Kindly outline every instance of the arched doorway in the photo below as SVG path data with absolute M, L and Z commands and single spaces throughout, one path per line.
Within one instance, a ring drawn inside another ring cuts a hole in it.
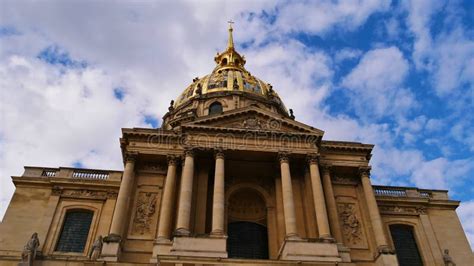
M 228 202 L 227 217 L 228 217 L 227 232 L 228 237 L 227 242 L 228 253 L 230 258 L 269 259 L 268 241 L 266 205 L 264 201 L 258 193 L 254 189 L 245 188 L 237 191 L 231 195 Z

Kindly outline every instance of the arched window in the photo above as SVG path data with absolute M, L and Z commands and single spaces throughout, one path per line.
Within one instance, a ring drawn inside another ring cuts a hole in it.
M 227 65 L 227 58 L 224 58 L 222 61 L 222 65 Z
M 221 103 L 217 102 L 212 103 L 209 107 L 209 115 L 218 114 L 219 114 L 223 112 L 223 108 Z
M 56 246 L 56 251 L 67 252 L 72 252 L 83 253 L 88 237 L 93 216 L 93 212 L 88 210 L 77 210 L 73 210 L 67 211 L 64 220 L 60 236 Z
M 414 266 L 423 265 L 419 251 L 416 242 L 412 226 L 401 224 L 390 225 L 390 231 L 394 244 L 397 256 L 398 261 L 400 266 Z

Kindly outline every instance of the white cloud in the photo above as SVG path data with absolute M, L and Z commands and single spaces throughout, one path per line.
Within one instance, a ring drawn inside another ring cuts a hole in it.
M 407 23 L 415 38 L 413 53 L 414 61 L 417 68 L 429 68 L 431 64 L 430 51 L 432 47 L 432 37 L 430 33 L 431 19 L 432 16 L 443 7 L 444 1 L 419 0 L 417 1 L 405 1 L 403 3 L 408 11 Z
M 431 77 L 431 82 L 438 96 L 443 97 L 451 97 L 447 104 L 459 109 L 459 105 L 471 104 L 474 99 L 474 40 L 468 30 L 465 29 L 461 20 L 462 14 L 461 8 L 459 1 L 437 1 L 421 0 L 419 1 L 405 1 L 405 7 L 408 13 L 407 22 L 409 28 L 415 38 L 412 56 L 418 70 L 427 70 Z M 441 18 L 434 16 L 442 9 L 446 14 L 446 18 L 442 21 L 437 21 L 438 25 L 434 29 L 434 23 Z M 433 32 L 438 32 L 435 36 Z
M 454 188 L 462 184 L 466 181 L 465 178 L 470 171 L 474 169 L 474 165 L 471 160 L 467 159 L 463 160 L 448 160 L 445 158 L 437 158 L 432 160 L 423 162 L 417 166 L 413 173 L 412 179 L 416 186 L 423 188 L 443 189 L 450 188 Z
M 354 92 L 357 97 L 353 97 L 353 103 L 359 115 L 371 117 L 381 117 L 385 115 L 396 114 L 396 112 L 404 112 L 416 105 L 416 101 L 410 90 L 405 88 L 401 88 L 409 69 L 408 63 L 401 52 L 397 47 L 389 47 L 375 49 L 368 52 L 363 56 L 359 63 L 342 81 L 342 86 L 348 88 Z
M 279 13 L 275 23 L 277 30 L 284 32 L 304 32 L 312 34 L 323 34 L 335 27 L 339 27 L 345 30 L 353 30 L 357 28 L 367 20 L 369 16 L 374 13 L 387 10 L 390 5 L 390 1 L 369 0 L 364 0 L 360 1 L 315 1 L 299 3 L 292 3 L 279 7 Z
M 325 53 L 321 51 L 308 50 L 305 46 L 296 41 L 291 41 L 287 42 L 273 43 L 263 47 L 250 47 L 244 52 L 249 60 L 247 68 L 253 73 L 257 73 L 261 79 L 272 84 L 274 88 L 284 100 L 287 108 L 292 108 L 299 121 L 307 122 L 314 121 L 314 113 L 306 110 L 312 110 L 320 105 L 322 100 L 328 95 L 330 86 L 332 88 L 332 78 L 333 74 L 331 58 Z
M 460 206 L 458 207 L 457 212 L 462 223 L 464 230 L 473 250 L 474 250 L 474 200 L 469 201 L 461 202 Z
M 95 68 L 77 69 L 67 69 L 50 65 L 40 60 L 13 55 L 5 60 L 0 61 L 0 86 L 2 93 L 0 100 L 1 126 L 0 131 L 2 150 L 0 157 L 1 180 L 0 193 L 2 202 L 7 202 L 13 190 L 9 175 L 21 175 L 24 165 L 32 165 L 56 167 L 61 166 L 69 166 L 76 162 L 83 161 L 87 167 L 121 169 L 121 156 L 118 141 L 121 127 L 145 126 L 142 117 L 146 107 L 143 100 L 131 94 L 126 96 L 123 103 L 114 98 L 113 89 L 117 85 L 115 80 L 103 70 Z
M 346 60 L 352 60 L 357 59 L 362 55 L 362 51 L 358 49 L 348 48 L 344 48 L 339 50 L 338 50 L 334 56 L 334 58 L 335 62 L 340 63 Z

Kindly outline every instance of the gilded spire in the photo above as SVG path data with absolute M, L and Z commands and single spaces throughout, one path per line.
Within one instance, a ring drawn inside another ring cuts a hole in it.
M 229 26 L 228 32 L 229 31 L 228 45 L 227 49 L 234 49 L 233 34 L 232 35 L 233 30 L 232 25 L 234 23 L 231 19 L 229 22 L 228 20 Z
M 233 29 L 232 27 L 233 21 L 228 21 L 229 25 L 228 31 L 229 33 L 228 43 L 227 47 L 225 51 L 221 53 L 217 53 L 214 59 L 217 64 L 215 71 L 223 69 L 234 68 L 238 68 L 242 70 L 246 70 L 243 67 L 246 62 L 244 56 L 242 56 L 235 50 L 233 38 Z

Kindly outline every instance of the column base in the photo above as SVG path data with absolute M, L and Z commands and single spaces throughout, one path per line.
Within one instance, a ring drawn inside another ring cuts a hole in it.
M 190 233 L 189 229 L 181 228 L 179 228 L 175 230 L 174 235 L 175 236 L 189 236 L 190 234 Z
M 100 258 L 97 259 L 100 261 L 112 262 L 116 262 L 120 259 L 119 258 L 121 252 L 120 243 L 116 242 L 104 242 L 103 244 L 101 253 Z
M 377 249 L 379 255 L 378 256 L 376 259 L 375 264 L 379 266 L 386 265 L 399 265 L 398 262 L 397 258 L 394 251 L 388 246 L 379 246 Z
M 156 239 L 153 245 L 153 249 L 152 258 L 150 259 L 150 263 L 158 263 L 158 256 L 167 256 L 171 255 L 171 250 L 172 244 L 173 244 L 171 240 L 164 238 L 160 238 Z
M 297 234 L 289 234 L 285 236 L 285 240 L 301 240 L 301 237 Z
M 343 263 L 344 262 L 351 262 L 350 248 L 349 248 L 345 246 L 341 243 L 338 243 L 336 244 L 338 248 L 339 255 L 341 258 Z
M 210 237 L 213 238 L 227 238 L 227 237 L 224 233 L 224 231 L 214 231 L 210 233 Z
M 315 242 L 310 242 L 305 239 L 292 240 L 294 239 L 286 239 L 280 249 L 279 259 L 286 260 L 301 261 L 324 262 L 333 262 L 335 263 L 343 261 L 339 255 L 337 244 L 333 243 Z
M 378 254 L 380 255 L 376 258 L 375 265 L 380 266 L 399 266 L 397 258 L 395 254 Z
M 222 258 L 228 258 L 228 254 L 226 248 L 226 237 L 219 237 L 221 238 L 213 237 L 211 238 L 207 237 L 203 238 L 183 237 L 174 237 L 172 245 L 170 251 L 170 255 L 181 256 L 209 257 Z

